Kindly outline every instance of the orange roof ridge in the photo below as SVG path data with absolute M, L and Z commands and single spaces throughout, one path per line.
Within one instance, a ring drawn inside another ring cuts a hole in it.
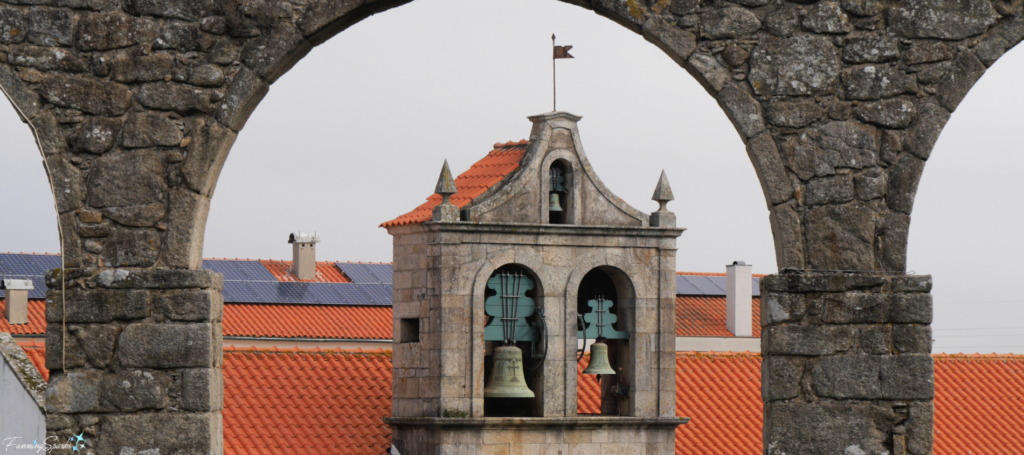
M 315 278 L 308 280 L 300 280 L 290 273 L 292 269 L 292 261 L 288 260 L 259 260 L 259 263 L 265 267 L 279 282 L 309 282 L 332 283 L 350 283 L 353 281 L 343 273 L 339 267 L 334 262 L 316 261 L 315 270 Z
M 494 149 L 455 179 L 455 183 L 457 190 L 450 198 L 451 203 L 460 208 L 465 206 L 519 168 L 520 163 L 526 153 L 525 145 L 530 142 L 524 139 L 518 142 L 496 143 Z M 432 209 L 441 203 L 441 196 L 435 193 L 428 196 L 426 201 L 411 211 L 379 225 L 379 227 L 389 227 L 410 224 L 416 224 L 430 221 L 432 214 Z
M 510 147 L 526 145 L 529 143 L 529 139 L 522 139 L 518 141 L 509 141 L 505 143 L 497 142 L 492 147 L 496 149 L 504 147 Z

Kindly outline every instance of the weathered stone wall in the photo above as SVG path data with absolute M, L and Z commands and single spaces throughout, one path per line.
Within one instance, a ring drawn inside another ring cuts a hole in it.
M 390 227 L 394 239 L 394 305 L 395 333 L 400 333 L 400 319 L 419 319 L 419 342 L 394 344 L 393 415 L 397 417 L 440 417 L 446 412 L 484 418 L 484 349 L 483 332 L 488 318 L 484 312 L 485 283 L 494 271 L 507 264 L 518 264 L 535 274 L 539 289 L 537 303 L 546 316 L 548 350 L 539 387 L 540 414 L 545 417 L 572 417 L 576 415 L 576 300 L 583 275 L 597 267 L 611 267 L 619 270 L 632 281 L 633 300 L 619 300 L 620 328 L 630 333 L 626 369 L 630 377 L 630 390 L 623 414 L 641 417 L 675 417 L 674 386 L 674 317 L 663 316 L 674 314 L 675 271 L 675 239 L 678 229 L 626 229 L 548 225 L 507 227 L 464 223 L 432 224 Z
M 420 330 L 417 341 L 395 343 L 394 352 L 392 427 L 395 446 L 403 453 L 472 453 L 473 449 L 500 453 L 512 445 L 521 452 L 562 446 L 586 451 L 618 448 L 624 453 L 672 453 L 674 428 L 681 422 L 675 418 L 674 323 L 674 313 L 676 229 L 646 229 L 552 225 L 503 225 L 468 223 L 431 223 L 388 228 L 394 239 L 394 313 L 396 334 L 400 332 L 403 319 L 417 319 Z M 517 428 L 517 419 L 484 418 L 485 358 L 484 328 L 488 320 L 484 307 L 486 282 L 502 265 L 521 265 L 534 277 L 537 293 L 534 300 L 546 318 L 546 357 L 531 388 L 536 394 L 536 417 L 526 419 L 529 428 Z M 631 416 L 606 421 L 598 428 L 577 419 L 576 300 L 585 273 L 599 267 L 613 268 L 628 278 L 616 284 L 620 294 L 616 300 L 619 328 L 631 335 L 618 364 L 629 383 L 628 399 L 620 401 L 619 415 Z M 638 422 L 655 426 L 657 430 L 637 430 Z M 608 440 L 607 435 L 621 433 L 630 436 Z
M 930 276 L 876 276 L 864 274 L 813 273 L 785 273 L 764 278 L 761 282 L 762 301 L 762 395 L 765 402 L 764 447 L 767 455 L 806 454 L 928 455 L 932 453 L 934 378 L 931 344 L 932 301 Z
M 675 453 L 675 427 L 682 421 L 668 422 L 664 419 L 623 418 L 618 417 L 551 418 L 518 419 L 504 418 L 478 419 L 458 419 L 466 421 L 459 422 L 454 419 L 412 419 L 392 418 L 390 423 L 402 425 L 407 431 L 394 434 L 394 443 L 405 455 L 519 454 L 530 455 L 552 454 L 577 455 L 602 454 L 625 455 L 641 454 L 656 455 L 670 455 Z
M 46 365 L 51 375 L 46 397 L 47 430 L 61 441 L 84 432 L 86 453 L 147 453 L 152 449 L 165 453 L 200 454 L 221 453 L 223 444 L 221 416 L 223 397 L 221 324 L 223 311 L 222 275 L 206 270 L 145 270 L 82 268 L 67 270 L 63 277 L 59 268 L 48 275 Z
M 782 0 L 573 0 L 639 33 L 658 46 L 701 82 L 735 124 L 761 182 L 771 217 L 778 267 L 825 270 L 904 270 L 910 215 L 920 174 L 942 127 L 973 84 L 999 56 L 1024 38 L 1021 0 L 786 1 Z M 56 196 L 68 276 L 84 271 L 197 269 L 201 260 L 203 229 L 217 177 L 237 134 L 273 82 L 313 47 L 367 16 L 401 4 L 406 0 L 122 0 L 1 0 L 0 5 L 0 86 L 35 132 Z M 83 294 L 70 293 L 70 307 L 106 306 Z M 151 334 L 187 340 L 186 333 L 172 334 L 154 319 Z M 102 369 L 112 375 L 124 372 L 113 362 Z M 157 292 L 137 287 L 149 300 L 156 301 Z M 50 430 L 63 429 L 67 421 L 55 418 Z M 147 358 L 161 355 L 155 348 L 137 354 Z M 60 337 L 60 325 L 54 323 L 48 336 Z M 83 364 L 54 375 L 90 369 Z M 210 320 L 211 332 L 218 333 L 219 322 Z

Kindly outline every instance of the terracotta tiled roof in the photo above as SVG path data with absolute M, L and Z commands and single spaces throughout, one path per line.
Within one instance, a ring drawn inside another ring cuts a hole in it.
M 230 304 L 225 304 L 223 325 L 225 336 L 305 338 L 366 339 L 392 339 L 392 308 L 387 306 L 335 306 L 313 305 Z M 733 336 L 725 327 L 725 298 L 712 296 L 678 296 L 676 312 L 676 336 Z M 17 335 L 41 335 L 45 333 L 44 300 L 29 300 L 29 324 L 11 325 L 4 318 L 0 318 L 0 331 L 7 332 Z M 753 336 L 760 337 L 760 305 L 757 297 L 752 304 L 752 322 Z M 3 304 L 0 298 L 0 310 Z
M 300 280 L 290 273 L 292 266 L 292 261 L 276 260 L 260 260 L 261 264 L 265 266 L 278 281 L 287 282 L 310 282 L 333 283 L 348 283 L 353 282 L 344 275 L 334 262 L 316 262 L 316 278 L 311 280 Z
M 589 354 L 585 354 L 582 360 L 577 363 L 577 368 L 578 380 L 577 385 L 578 391 L 577 410 L 577 414 L 600 414 L 600 387 L 595 375 L 584 375 L 583 372 L 589 364 Z
M 392 311 L 391 306 L 355 306 L 244 304 L 224 304 L 223 332 L 224 336 L 292 338 L 343 339 L 391 339 L 393 330 Z M 44 313 L 45 300 L 33 299 L 29 301 L 29 324 L 10 325 L 5 318 L 0 317 L 0 332 L 7 332 L 16 335 L 32 335 L 41 336 L 45 334 L 46 326 Z M 0 298 L 0 314 L 2 314 L 4 301 Z
M 690 423 L 679 427 L 676 432 L 676 455 L 712 455 L 757 454 L 762 453 L 762 433 L 763 407 L 761 399 L 761 356 L 748 353 L 691 353 L 676 354 L 676 415 L 691 417 Z
M 48 381 L 49 377 L 49 371 L 45 366 L 45 343 L 41 341 L 32 340 L 16 339 L 17 344 L 24 350 L 28 358 L 29 358 L 39 371 L 44 379 Z
M 730 337 L 735 336 L 727 330 L 726 319 L 726 296 L 676 296 L 676 336 L 699 337 Z M 754 297 L 752 303 L 752 337 L 760 337 L 760 297 Z
M 1023 453 L 1024 442 L 1024 356 L 1018 355 L 935 355 L 935 436 L 934 451 L 936 455 L 970 454 L 1007 455 Z
M 493 186 L 519 167 L 520 162 L 525 154 L 529 141 L 524 139 L 517 142 L 498 143 L 494 144 L 494 149 L 454 180 L 457 190 L 450 198 L 452 204 L 461 208 Z M 379 226 L 385 227 L 426 222 L 431 219 L 433 207 L 439 205 L 442 199 L 437 193 L 428 196 L 427 201 L 410 212 L 383 223 Z
M 691 417 L 690 423 L 679 427 L 676 432 L 676 455 L 725 455 L 761 453 L 762 404 L 760 394 L 760 355 L 745 353 L 704 354 L 691 352 L 676 354 L 676 415 Z M 578 414 L 600 414 L 600 389 L 594 375 L 582 375 L 589 359 L 585 358 L 577 364 L 578 376 Z
M 332 306 L 310 305 L 227 304 L 224 308 L 223 330 L 224 336 L 336 339 L 391 339 L 393 330 L 392 310 L 391 306 Z
M 0 297 L 0 332 L 6 332 L 15 335 L 40 335 L 45 333 L 46 324 L 45 319 L 45 300 L 41 299 L 28 299 L 28 324 L 10 324 L 2 314 L 6 307 L 6 301 Z
M 388 352 L 224 349 L 224 429 L 226 454 L 296 453 L 382 453 L 390 442 L 390 431 L 381 418 L 390 414 L 391 383 L 391 359 Z M 1018 455 L 1024 433 L 1024 355 L 935 355 L 935 455 L 989 454 L 994 455 Z M 691 417 L 691 421 L 676 431 L 676 455 L 762 454 L 762 404 L 760 394 L 760 355 L 747 353 L 688 353 L 676 354 L 676 415 Z M 578 412 L 582 414 L 599 414 L 599 387 L 593 376 L 579 374 Z M 18 341 L 46 378 L 42 342 Z M 577 365 L 580 374 L 588 362 L 586 358 Z
M 391 430 L 381 419 L 391 414 L 391 392 L 392 388 L 390 352 L 334 351 L 269 351 L 224 349 L 224 453 L 228 455 L 283 453 L 294 454 L 382 454 L 390 446 Z

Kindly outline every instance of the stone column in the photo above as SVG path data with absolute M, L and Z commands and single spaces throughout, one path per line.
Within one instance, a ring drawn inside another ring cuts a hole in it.
M 763 439 L 767 455 L 854 454 L 928 455 L 932 453 L 934 378 L 931 344 L 932 301 L 930 276 L 884 276 L 865 273 L 785 273 L 764 278 L 761 282 L 762 368 L 762 393 L 765 404 Z
M 218 454 L 223 452 L 221 409 L 223 401 L 222 358 L 222 275 L 208 270 L 156 270 L 83 268 L 53 270 L 48 274 L 46 364 L 51 373 L 46 403 L 48 436 L 57 443 L 81 434 L 85 446 L 76 453 L 115 454 L 167 453 Z

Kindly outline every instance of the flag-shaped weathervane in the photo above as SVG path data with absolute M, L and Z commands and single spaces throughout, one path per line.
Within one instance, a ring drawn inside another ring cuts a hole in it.
M 568 52 L 574 47 L 570 45 L 564 46 L 559 46 L 555 45 L 555 35 L 552 33 L 553 57 L 553 111 L 557 111 L 557 95 L 555 74 L 555 59 L 575 58 Z

